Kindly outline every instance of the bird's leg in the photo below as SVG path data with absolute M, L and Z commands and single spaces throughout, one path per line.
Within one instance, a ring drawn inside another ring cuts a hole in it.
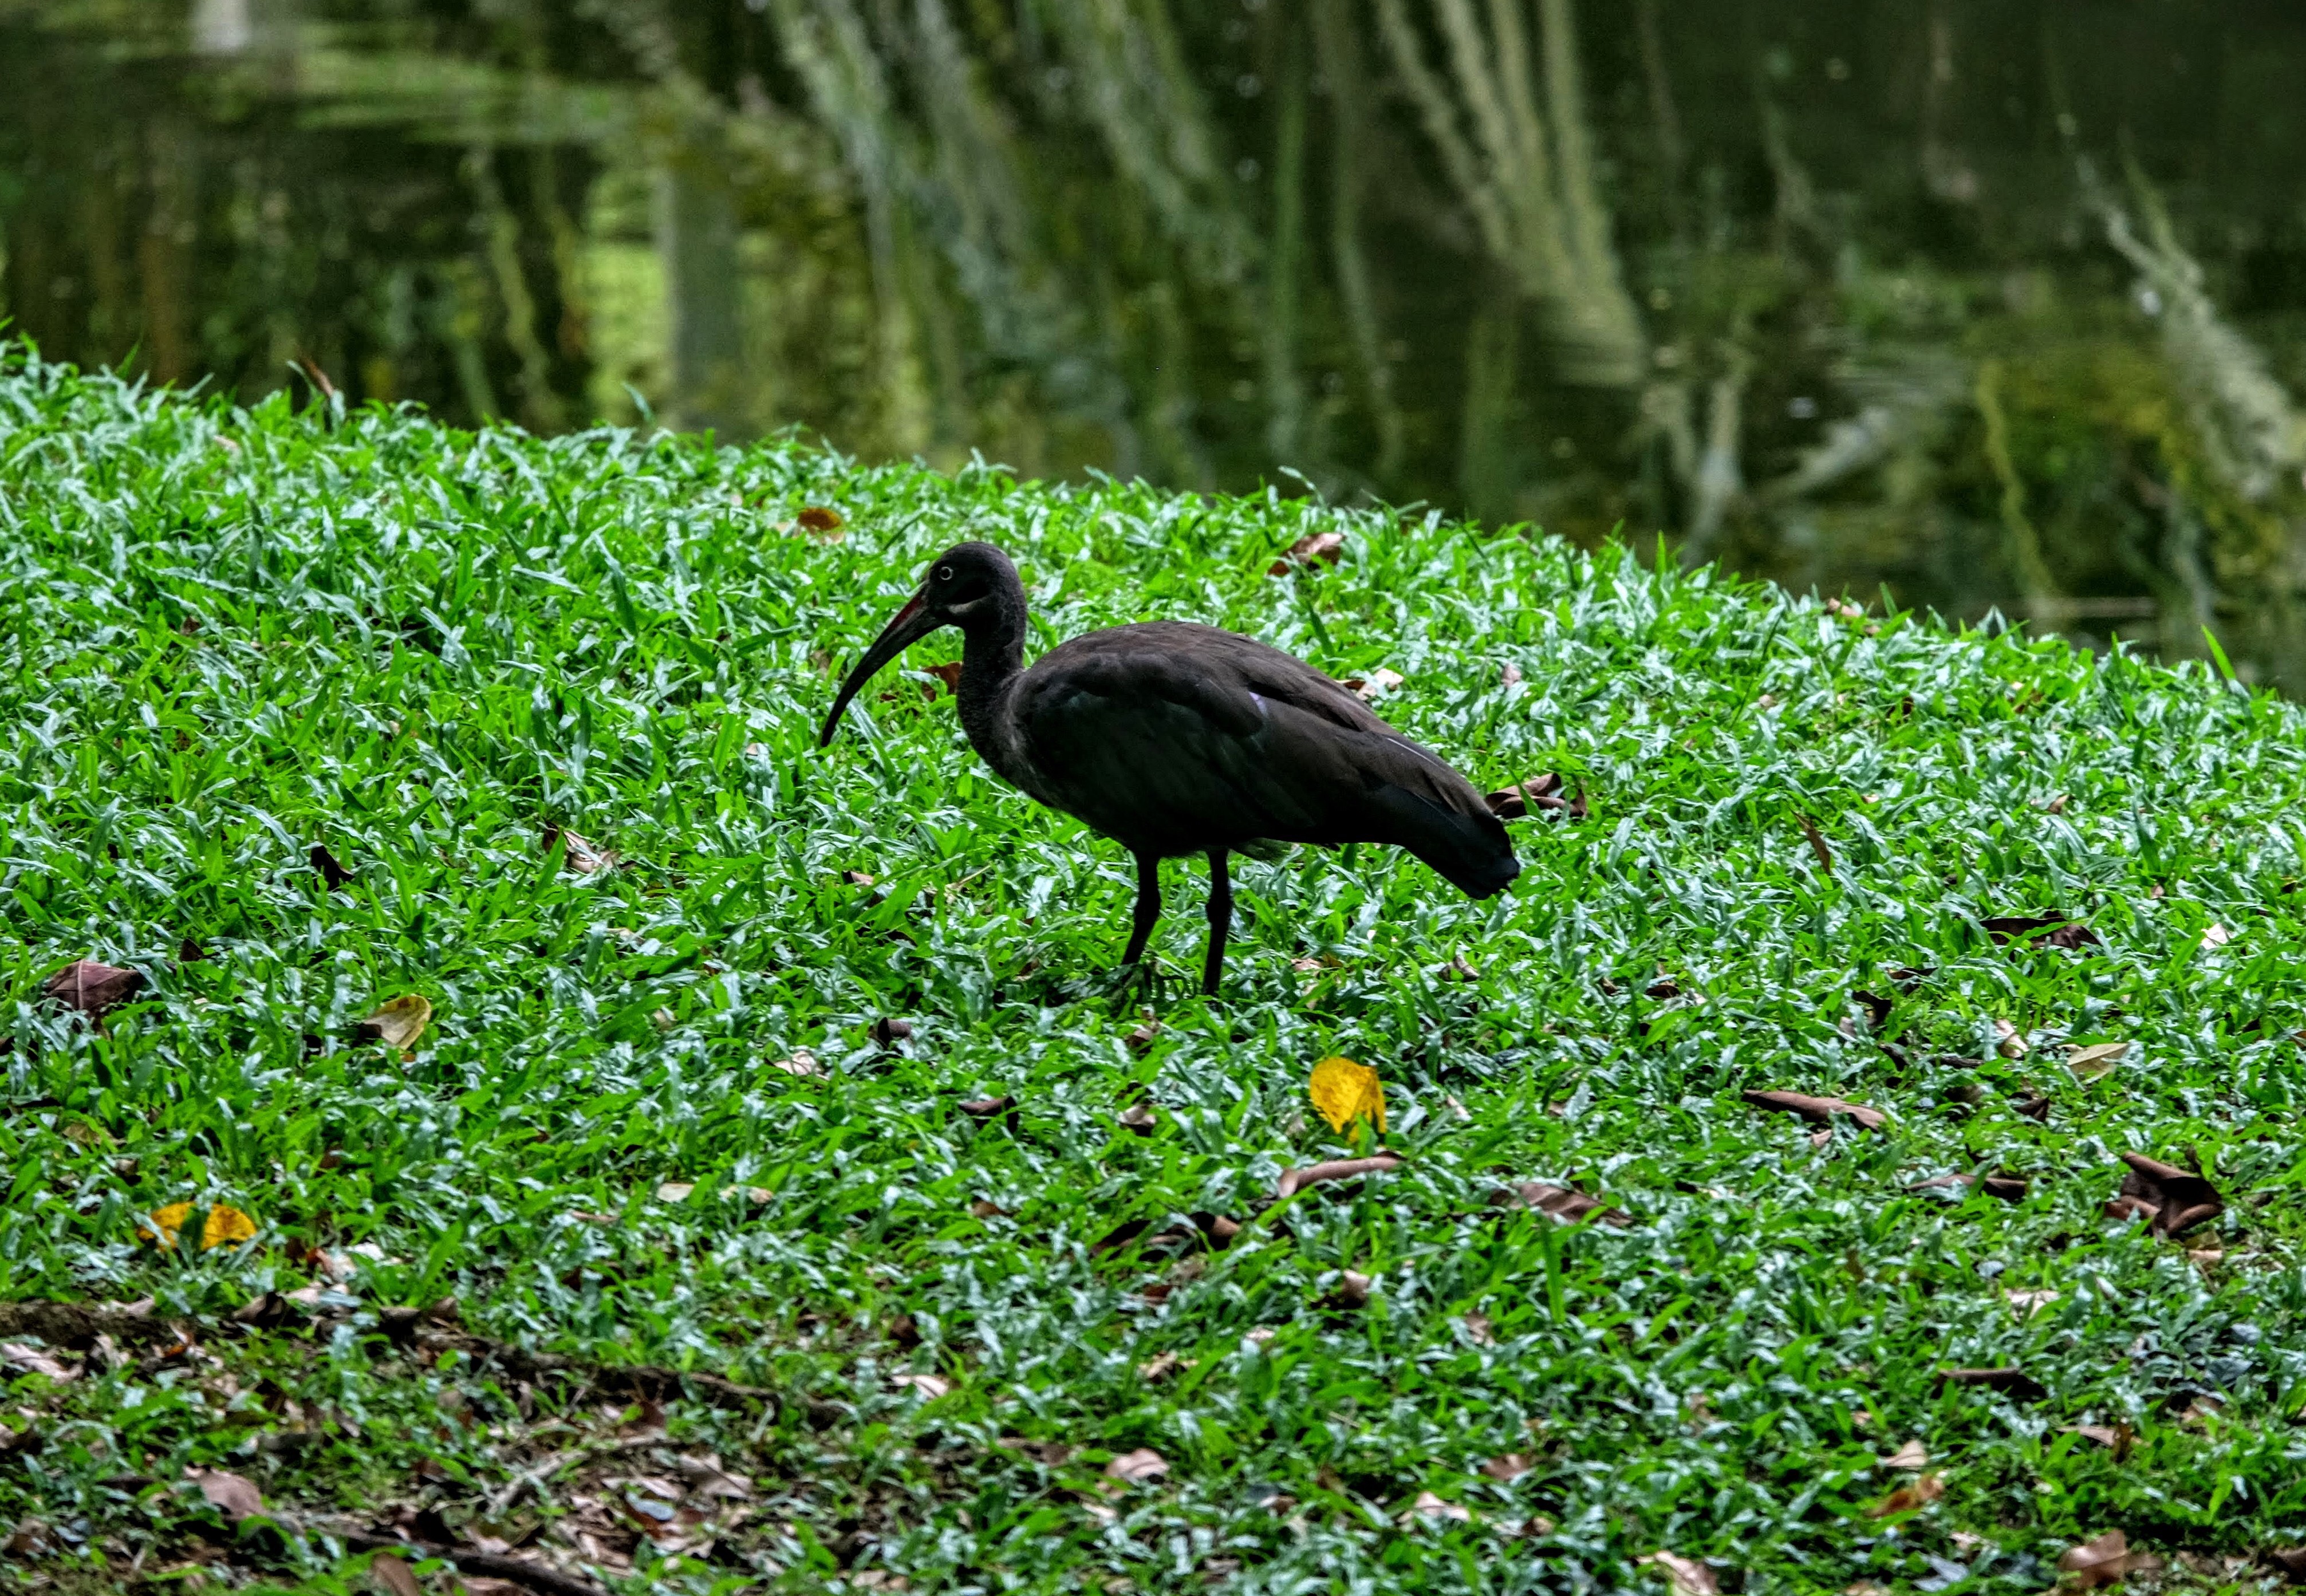
M 1227 865 L 1227 849 L 1221 848 L 1209 849 L 1210 885 L 1207 909 L 1209 930 L 1204 975 L 1203 994 L 1213 996 L 1218 990 L 1223 958 L 1232 916 L 1232 898 Z
M 1132 934 L 1122 963 L 1124 968 L 1137 966 L 1143 954 L 1161 912 L 1158 858 L 1151 853 L 1140 853 L 1135 856 L 1139 872 L 1139 887 L 1132 921 Z

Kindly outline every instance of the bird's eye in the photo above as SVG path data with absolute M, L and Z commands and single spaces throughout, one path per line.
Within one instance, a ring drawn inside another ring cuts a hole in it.
M 938 568 L 936 574 L 936 579 L 942 582 L 950 582 L 953 576 L 953 568 L 948 565 Z

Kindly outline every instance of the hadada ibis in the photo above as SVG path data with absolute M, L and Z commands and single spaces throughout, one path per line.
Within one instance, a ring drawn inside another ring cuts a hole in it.
M 1471 784 L 1439 756 L 1395 731 L 1341 683 L 1263 643 L 1208 626 L 1167 620 L 1128 625 L 1075 636 L 1023 667 L 1028 599 L 1013 563 L 999 548 L 971 541 L 946 550 L 842 683 L 820 740 L 829 746 L 841 714 L 866 683 L 911 644 L 948 625 L 961 627 L 966 640 L 957 693 L 959 718 L 973 749 L 1000 776 L 1039 802 L 1069 814 L 1124 846 L 1136 860 L 1139 887 L 1124 968 L 1139 962 L 1160 914 L 1159 860 L 1205 852 L 1212 871 L 1203 991 L 1217 992 L 1232 914 L 1227 856 L 1268 842 L 1334 846 L 1357 841 L 1401 846 L 1475 900 L 1499 892 L 1520 871 L 1504 828 Z

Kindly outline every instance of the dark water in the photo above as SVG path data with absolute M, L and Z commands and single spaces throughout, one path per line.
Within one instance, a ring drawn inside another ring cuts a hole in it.
M 743 436 L 797 424 L 863 455 L 998 458 L 1036 475 L 1106 471 L 1229 490 L 1271 481 L 1538 523 L 1589 542 L 1614 527 L 1804 585 L 2198 652 L 2207 625 L 2257 678 L 2306 687 L 2306 7 L 2268 0 L 0 0 L 0 310 L 49 354 L 308 399 L 312 371 L 353 398 L 414 398 L 451 420 L 503 415 L 546 430 L 643 416 Z

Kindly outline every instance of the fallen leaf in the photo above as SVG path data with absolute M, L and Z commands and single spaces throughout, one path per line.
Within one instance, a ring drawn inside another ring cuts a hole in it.
M 925 1401 L 934 1401 L 949 1395 L 952 1389 L 952 1382 L 944 1377 L 930 1373 L 901 1373 L 893 1377 L 893 1384 L 915 1390 Z
M 2122 1461 L 2127 1455 L 2135 1438 L 2135 1430 L 2126 1421 L 2114 1425 L 2078 1425 L 2068 1427 L 2071 1432 L 2106 1448 L 2114 1453 L 2116 1462 Z
M 163 1206 L 149 1214 L 149 1226 L 141 1223 L 137 1228 L 138 1238 L 150 1240 L 163 1250 L 173 1249 L 176 1244 L 178 1234 L 192 1212 L 192 1205 L 185 1201 Z
M 354 874 L 342 864 L 324 844 L 315 844 L 308 850 L 308 859 L 312 868 L 322 876 L 329 890 L 337 890 L 354 879 Z
M 1710 1566 L 1704 1562 L 1681 1557 L 1670 1551 L 1661 1550 L 1636 1559 L 1638 1565 L 1657 1566 L 1666 1574 L 1677 1596 L 1720 1596 L 1719 1586 Z
M 1493 1207 L 1536 1208 L 1562 1222 L 1575 1225 L 1592 1217 L 1597 1222 L 1618 1226 L 1629 1225 L 1631 1218 L 1601 1199 L 1578 1190 L 1528 1181 L 1512 1188 L 1492 1191 L 1487 1201 Z
M 1406 1525 L 1417 1519 L 1444 1519 L 1468 1523 L 1473 1516 L 1469 1509 L 1461 1505 L 1447 1501 L 1431 1489 L 1421 1492 L 1410 1509 L 1403 1514 L 1401 1522 Z
M 1277 1199 L 1285 1199 L 1314 1184 L 1392 1171 L 1400 1167 L 1404 1161 L 1398 1155 L 1381 1153 L 1368 1157 L 1328 1161 L 1285 1172 L 1277 1184 Z
M 892 1048 L 896 1042 L 911 1038 L 914 1028 L 909 1020 L 892 1017 L 884 1017 L 875 1020 L 870 1030 L 871 1039 L 884 1048 Z
M 2287 1548 L 2269 1549 L 2263 1554 L 2269 1564 L 2293 1582 L 2306 1583 L 2306 1546 Z
M 1454 957 L 1449 965 L 1443 969 L 1441 978 L 1445 980 L 1470 983 L 1480 981 L 1480 971 L 1460 952 Z
M 1385 667 L 1379 667 L 1372 670 L 1367 679 L 1354 679 L 1345 684 L 1358 696 L 1366 701 L 1398 687 L 1405 679 L 1399 673 Z
M 1909 1191 L 1922 1191 L 1943 1187 L 1966 1188 L 1976 1185 L 1990 1195 L 2005 1201 L 2022 1201 L 2028 1193 L 2028 1182 L 2023 1178 L 2007 1175 L 1977 1175 L 1957 1173 L 1942 1175 L 1913 1183 L 1905 1188 Z
M 980 1121 L 991 1120 L 1012 1109 L 1017 1102 L 1012 1096 L 1004 1095 L 996 1097 L 964 1101 L 959 1105 L 960 1111 L 972 1118 Z
M 201 1244 L 203 1250 L 251 1240 L 257 1235 L 257 1225 L 249 1215 L 235 1208 L 226 1205 L 217 1205 L 209 1210 L 203 1224 Z
M 2022 1034 L 2013 1023 L 2008 1020 L 1997 1018 L 1992 1021 L 1996 1038 L 1996 1052 L 2003 1058 L 2014 1061 L 2025 1057 L 2029 1051 L 2029 1046 Z
M 1461 1321 L 1469 1340 L 1479 1345 L 1495 1345 L 1494 1327 L 1488 1316 L 1477 1310 L 1470 1310 L 1461 1317 Z
M 19 1343 L 0 1344 L 0 1361 L 26 1372 L 39 1374 L 61 1383 L 77 1379 L 81 1371 L 79 1368 L 64 1362 L 47 1352 Z
M 1982 1387 L 2026 1400 L 2037 1399 L 2046 1394 L 2039 1383 L 2015 1367 L 2003 1367 L 1941 1370 L 1936 1377 L 1943 1384 Z
M 1534 1462 L 1529 1455 L 1508 1453 L 1491 1457 L 1481 1465 L 1481 1472 L 1488 1477 L 1501 1483 L 1508 1483 L 1533 1471 Z
M 1816 1125 L 1830 1126 L 1834 1114 L 1849 1114 L 1866 1129 L 1879 1130 L 1886 1123 L 1886 1116 L 1879 1110 L 1836 1097 L 1817 1097 L 1785 1091 L 1748 1089 L 1742 1093 L 1745 1101 L 1765 1109 L 1791 1114 Z
M 235 1523 L 265 1512 L 260 1495 L 256 1486 L 242 1476 L 219 1470 L 189 1469 L 186 1477 L 195 1483 L 208 1502 L 224 1513 Z
M 1503 666 L 1500 674 L 1500 685 L 1509 688 L 1524 680 L 1523 674 L 1518 666 L 1509 661 Z
M 1141 1054 L 1152 1046 L 1157 1036 L 1160 1027 L 1158 1021 L 1148 1014 L 1140 1024 L 1131 1030 L 1124 1038 L 1125 1044 L 1132 1053 Z
M 573 832 L 564 828 L 547 827 L 542 833 L 542 849 L 548 854 L 556 841 L 563 847 L 563 868 L 576 874 L 589 875 L 612 868 L 619 863 L 619 856 L 612 851 L 601 849 Z
M 1857 1003 L 1866 1011 L 1871 1026 L 1877 1031 L 1886 1024 L 1894 1009 L 1895 1000 L 1859 988 L 1851 994 L 1852 1000 Z
M 1309 1091 L 1315 1107 L 1341 1135 L 1354 1121 L 1366 1117 L 1371 1119 L 1380 1138 L 1386 1131 L 1383 1088 L 1376 1071 L 1340 1056 L 1325 1057 L 1313 1067 L 1309 1082 Z
M 1328 531 L 1303 535 L 1296 540 L 1282 556 L 1275 559 L 1268 568 L 1268 575 L 1277 576 L 1288 575 L 1294 567 L 1311 567 L 1319 563 L 1335 564 L 1342 558 L 1345 538 L 1342 533 Z
M 385 1596 L 423 1596 L 423 1590 L 407 1564 L 391 1553 L 379 1552 L 371 1560 L 368 1572 L 371 1579 Z
M 2232 935 L 2222 925 L 2214 922 L 2207 926 L 2202 935 L 2202 944 L 2211 947 L 2224 946 L 2231 941 Z
M 807 531 L 822 533 L 840 530 L 844 525 L 844 519 L 838 511 L 829 507 L 820 506 L 809 506 L 801 509 L 795 517 L 796 524 Z
M 1107 1464 L 1104 1472 L 1107 1478 L 1127 1484 L 1142 1483 L 1166 1475 L 1170 1468 L 1168 1462 L 1157 1452 L 1149 1448 L 1140 1448 L 1115 1456 Z
M 2173 1238 L 2225 1211 L 2222 1198 L 2209 1181 L 2199 1174 L 2133 1153 L 2120 1155 L 2130 1168 L 2118 1194 L 2106 1207 L 2107 1216 L 2117 1218 L 2149 1216 L 2154 1235 Z
M 1159 1381 L 1176 1368 L 1181 1361 L 1179 1354 L 1174 1352 L 1164 1352 L 1139 1366 L 1138 1371 L 1140 1378 L 1149 1383 Z
M 1485 794 L 1484 804 L 1500 820 L 1520 818 L 1538 809 L 1570 811 L 1575 818 L 1584 814 L 1583 798 L 1572 800 L 1563 796 L 1564 779 L 1555 772 L 1545 772 L 1512 787 Z
M 368 1039 L 382 1042 L 389 1047 L 404 1052 L 410 1050 L 429 1025 L 434 1011 L 428 999 L 420 994 L 408 994 L 387 1001 L 370 1012 L 358 1023 L 358 1029 Z
M 1927 1466 L 1930 1457 L 1923 1442 L 1917 1438 L 1906 1441 L 1896 1452 L 1880 1460 L 1883 1467 L 1900 1470 L 1918 1470 Z
M 1140 1100 L 1131 1105 L 1118 1117 L 1117 1122 L 1123 1128 L 1140 1135 L 1149 1135 L 1159 1124 L 1157 1107 L 1148 1101 Z
M 2161 1559 L 2148 1553 L 2133 1553 L 2128 1549 L 2125 1533 L 2118 1529 L 2109 1531 L 2093 1540 L 2070 1549 L 2058 1558 L 2058 1568 L 2071 1578 L 2066 1583 L 2075 1589 L 2088 1589 L 2119 1583 L 2129 1574 L 2152 1571 L 2162 1566 Z
M 696 1189 L 695 1182 L 664 1182 L 656 1188 L 655 1194 L 658 1200 L 669 1204 L 685 1204 Z
M 2090 929 L 2061 914 L 2033 917 L 1990 917 L 1979 922 L 1996 943 L 2025 943 L 2028 945 L 2055 947 L 2071 951 L 2100 942 Z
M 2070 1047 L 2066 1062 L 2070 1070 L 2079 1079 L 2086 1081 L 2097 1079 L 2113 1071 L 2127 1053 L 2130 1046 L 2126 1041 Z
M 1880 1518 L 1918 1511 L 1943 1495 L 1944 1486 L 1934 1475 L 1923 1474 L 1892 1489 L 1883 1500 L 1866 1510 L 1869 1517 Z
M 770 1061 L 770 1066 L 797 1078 L 820 1077 L 824 1072 L 813 1054 L 806 1050 L 798 1050 L 788 1059 Z
M 1797 816 L 1798 823 L 1819 863 L 1823 875 L 1831 878 L 1835 873 L 1834 859 L 1828 843 L 1815 824 L 1806 816 Z
M 961 661 L 924 667 L 925 672 L 941 685 L 945 695 L 957 696 L 962 668 Z M 932 698 L 937 695 L 933 687 L 930 691 Z
M 145 982 L 140 972 L 85 960 L 73 962 L 47 978 L 43 986 L 44 994 L 94 1019 L 131 999 Z
M 1374 1283 L 1370 1276 L 1352 1270 L 1342 1270 L 1337 1285 L 1323 1301 L 1323 1306 L 1344 1310 L 1358 1310 L 1367 1306 Z

